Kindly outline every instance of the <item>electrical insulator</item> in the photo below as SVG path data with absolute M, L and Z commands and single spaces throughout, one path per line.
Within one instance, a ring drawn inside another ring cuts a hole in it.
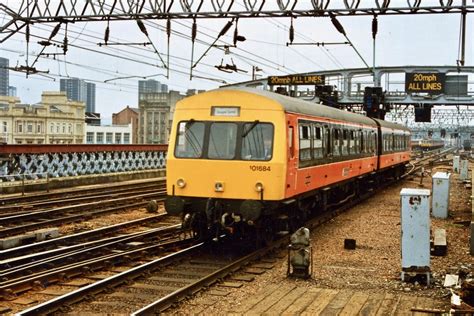
M 169 18 L 167 21 L 166 29 L 168 38 L 171 36 L 171 21 Z
M 28 23 L 26 26 L 25 38 L 26 36 L 26 40 L 29 44 L 30 38 L 30 28 Z
M 292 17 L 289 31 L 289 37 L 290 43 L 293 43 L 294 37 L 294 32 L 293 19 Z
M 342 25 L 331 12 L 330 14 L 331 20 L 333 24 L 338 31 L 345 36 L 346 36 L 346 33 Z
M 236 21 L 236 24 L 233 36 L 233 42 L 234 46 L 236 46 L 238 35 L 238 18 Z
M 148 38 L 148 33 L 146 28 L 142 21 L 137 19 L 138 20 L 136 20 L 139 27 L 143 34 L 144 33 Z
M 228 33 L 227 32 L 233 24 L 233 23 L 229 21 L 222 29 L 219 34 L 218 37 L 220 37 L 226 34 L 224 33 Z
M 49 38 L 50 39 L 51 39 L 55 36 L 56 36 L 60 28 L 61 24 L 60 22 L 58 25 L 56 25 L 51 34 Z
M 68 38 L 69 37 L 65 36 L 63 42 L 63 53 L 66 54 L 68 50 Z
M 377 17 L 375 14 L 372 22 L 372 35 L 374 40 L 375 40 L 378 30 L 378 22 Z
M 107 25 L 104 36 L 104 40 L 105 44 L 107 44 L 109 39 L 110 30 L 109 25 Z
M 197 32 L 197 24 L 195 19 L 192 26 L 192 42 L 194 42 L 196 38 Z

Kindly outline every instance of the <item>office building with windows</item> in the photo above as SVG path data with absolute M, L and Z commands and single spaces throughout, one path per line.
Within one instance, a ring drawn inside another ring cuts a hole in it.
M 0 142 L 10 144 L 82 144 L 84 137 L 84 102 L 68 101 L 65 92 L 43 92 L 41 102 L 34 104 L 22 104 L 19 98 L 4 96 L 0 96 Z
M 145 98 L 145 95 L 149 93 L 167 93 L 168 91 L 168 86 L 165 84 L 161 84 L 159 81 L 150 79 L 151 80 L 140 80 L 139 83 L 139 101 Z
M 96 87 L 94 83 L 88 83 L 81 79 L 77 78 L 72 78 L 70 79 L 60 79 L 60 91 L 65 91 L 69 100 L 76 101 L 83 101 L 86 105 L 86 112 L 90 112 L 95 113 L 95 107 Z
M 150 93 L 143 94 L 143 98 L 139 101 L 139 143 L 150 144 L 167 144 L 168 140 L 173 116 L 176 103 L 186 96 L 177 91 L 168 91 L 170 92 Z
M 9 64 L 9 60 L 5 58 L 0 57 L 0 96 L 9 96 L 9 69 L 8 71 Z
M 127 125 L 104 125 L 100 126 L 92 125 L 86 125 L 86 132 L 84 142 L 87 144 L 131 144 L 132 124 Z

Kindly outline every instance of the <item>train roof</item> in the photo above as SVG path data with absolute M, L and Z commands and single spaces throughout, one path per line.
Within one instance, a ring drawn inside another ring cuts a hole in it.
M 391 122 L 386 121 L 378 119 L 373 119 L 375 120 L 383 127 L 395 129 L 400 129 L 405 131 L 410 132 L 410 129 L 402 125 Z
M 287 96 L 264 90 L 249 88 L 224 88 L 215 90 L 226 90 L 237 91 L 259 95 L 272 100 L 276 102 L 282 106 L 284 111 L 288 112 L 311 115 L 346 121 L 368 125 L 376 127 L 376 123 L 371 119 L 361 115 L 346 111 L 344 111 L 319 104 Z
M 303 114 L 329 118 L 339 120 L 363 124 L 376 127 L 377 123 L 372 119 L 362 115 L 329 107 L 321 104 L 314 103 L 264 90 L 252 88 L 236 88 L 231 87 L 227 88 L 221 88 L 201 93 L 188 99 L 198 98 L 201 96 L 228 91 L 257 95 L 271 100 L 280 105 L 283 111 L 287 112 Z M 409 129 L 401 125 L 381 120 L 377 120 L 381 126 L 409 131 Z

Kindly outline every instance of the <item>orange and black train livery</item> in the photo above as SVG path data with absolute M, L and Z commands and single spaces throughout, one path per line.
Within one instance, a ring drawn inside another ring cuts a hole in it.
M 171 133 L 167 161 L 167 185 L 168 197 L 165 204 L 167 212 L 173 215 L 183 215 L 183 225 L 191 228 L 200 237 L 220 236 L 223 231 L 243 238 L 256 236 L 258 240 L 269 243 L 275 231 L 292 229 L 313 213 L 325 211 L 329 207 L 352 198 L 374 188 L 386 177 L 400 177 L 410 156 L 410 131 L 406 127 L 313 103 L 265 91 L 250 88 L 232 89 L 223 88 L 203 93 L 182 100 L 176 106 Z

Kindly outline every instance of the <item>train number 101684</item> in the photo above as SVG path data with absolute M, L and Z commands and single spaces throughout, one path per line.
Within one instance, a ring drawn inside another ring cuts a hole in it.
M 263 172 L 267 171 L 269 172 L 271 171 L 271 167 L 269 166 L 255 165 L 251 165 L 249 166 L 251 171 L 265 171 Z

